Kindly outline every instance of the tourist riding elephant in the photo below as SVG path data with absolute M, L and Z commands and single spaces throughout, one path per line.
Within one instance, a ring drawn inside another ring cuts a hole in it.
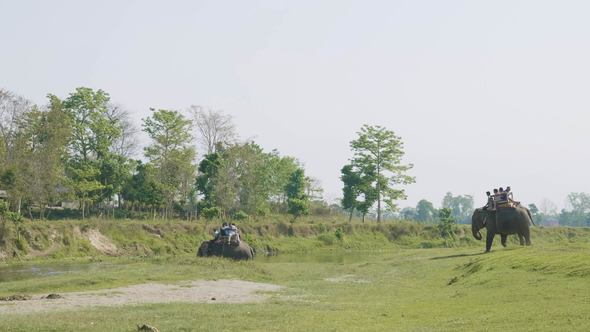
M 197 256 L 201 257 L 214 256 L 220 256 L 233 259 L 240 260 L 249 260 L 254 258 L 254 250 L 247 244 L 243 241 L 240 241 L 239 244 L 230 244 L 224 241 L 218 240 L 210 240 L 202 243 L 197 252 Z
M 485 227 L 487 229 L 486 244 L 486 252 L 490 251 L 495 234 L 501 234 L 501 244 L 506 247 L 506 239 L 509 234 L 517 234 L 521 245 L 531 245 L 529 225 L 533 222 L 530 212 L 527 208 L 520 206 L 517 207 L 501 208 L 494 211 L 487 210 L 479 208 L 474 211 L 472 218 L 472 231 L 473 235 L 476 239 L 481 240 L 482 236 L 479 230 Z

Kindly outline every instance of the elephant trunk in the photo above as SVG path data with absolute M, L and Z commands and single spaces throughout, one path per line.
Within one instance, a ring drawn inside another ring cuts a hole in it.
M 482 240 L 482 236 L 480 232 L 478 231 L 480 230 L 477 230 L 473 229 L 473 234 L 474 238 L 476 238 L 478 240 Z
M 472 223 L 472 231 L 473 237 L 477 239 L 478 240 L 482 240 L 482 236 L 479 230 L 480 230 L 480 228 L 475 218 L 473 218 Z
M 473 211 L 473 216 L 471 216 L 471 233 L 473 233 L 473 237 L 479 240 L 480 240 L 484 237 L 482 237 L 480 232 L 479 231 L 483 226 L 484 223 L 480 221 L 482 216 L 482 210 L 480 209 L 475 209 L 475 211 Z

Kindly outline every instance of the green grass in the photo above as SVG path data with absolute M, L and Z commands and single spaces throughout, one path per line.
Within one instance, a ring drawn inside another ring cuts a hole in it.
M 30 315 L 2 315 L 0 331 L 136 331 L 135 324 L 149 323 L 163 331 L 487 331 L 590 331 L 590 294 L 590 229 L 579 228 L 532 229 L 533 247 L 519 247 L 515 236 L 510 237 L 508 248 L 502 248 L 497 237 L 491 254 L 483 254 L 484 242 L 472 240 L 468 227 L 465 235 L 450 243 L 438 237 L 433 227 L 406 223 L 353 224 L 337 221 L 322 223 L 309 219 L 302 223 L 262 222 L 241 225 L 246 237 L 259 251 L 270 250 L 280 255 L 269 259 L 261 257 L 249 262 L 236 262 L 222 259 L 193 257 L 195 246 L 208 236 L 215 226 L 180 222 L 138 222 L 70 221 L 27 224 L 30 238 L 47 247 L 57 243 L 59 248 L 52 256 L 28 258 L 22 252 L 19 259 L 10 259 L 5 266 L 75 263 L 92 263 L 92 270 L 0 283 L 0 297 L 15 294 L 42 294 L 101 289 L 148 282 L 174 282 L 199 279 L 240 279 L 285 285 L 284 291 L 271 295 L 267 302 L 255 304 L 157 304 L 117 307 L 105 307 Z M 98 229 L 112 240 L 125 254 L 120 257 L 107 257 L 97 252 L 73 231 L 73 227 Z M 43 236 L 52 232 L 58 240 Z M 26 246 L 32 247 L 36 243 L 27 240 Z M 5 244 L 12 238 L 4 236 Z
M 237 262 L 189 257 L 132 259 L 122 258 L 107 259 L 105 268 L 91 274 L 77 273 L 0 284 L 0 295 L 19 293 L 43 293 L 95 289 L 152 281 L 170 282 L 195 279 L 233 278 L 274 283 L 285 286 L 285 290 L 275 294 L 266 303 L 233 305 L 221 304 L 172 304 L 129 306 L 120 308 L 95 308 L 72 312 L 50 313 L 39 315 L 4 315 L 1 323 L 2 331 L 134 331 L 135 324 L 148 323 L 164 331 L 230 331 L 234 330 L 257 331 L 395 331 L 494 331 L 504 330 L 541 331 L 571 330 L 585 331 L 590 329 L 588 291 L 590 279 L 589 245 L 581 243 L 573 245 L 550 243 L 525 248 L 515 247 L 506 249 L 495 247 L 491 254 L 481 254 L 481 248 L 394 249 L 378 251 L 327 251 L 320 248 L 301 259 L 288 258 L 262 259 L 252 262 Z M 330 277 L 342 282 L 329 282 Z

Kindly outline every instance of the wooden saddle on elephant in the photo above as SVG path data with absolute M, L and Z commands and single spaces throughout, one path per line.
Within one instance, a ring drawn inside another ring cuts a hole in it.
M 513 208 L 517 207 L 517 204 L 515 202 L 511 201 L 507 201 L 503 202 L 500 202 L 496 203 L 496 210 L 509 208 Z
M 240 241 L 238 237 L 233 235 L 228 235 L 230 236 L 220 236 L 217 240 L 216 238 L 215 242 L 225 245 L 239 246 L 240 242 Z

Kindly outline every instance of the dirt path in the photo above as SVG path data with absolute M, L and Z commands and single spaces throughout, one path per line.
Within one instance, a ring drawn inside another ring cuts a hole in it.
M 0 302 L 0 314 L 19 314 L 67 310 L 77 310 L 95 306 L 109 306 L 132 305 L 155 303 L 185 302 L 194 303 L 246 303 L 263 301 L 269 297 L 259 292 L 273 292 L 283 288 L 277 285 L 251 282 L 238 280 L 217 280 L 215 281 L 194 281 L 176 284 L 168 284 L 150 283 L 90 292 L 73 292 L 60 294 L 64 298 L 54 299 L 46 299 L 41 296 L 33 296 L 31 300 L 21 301 Z

